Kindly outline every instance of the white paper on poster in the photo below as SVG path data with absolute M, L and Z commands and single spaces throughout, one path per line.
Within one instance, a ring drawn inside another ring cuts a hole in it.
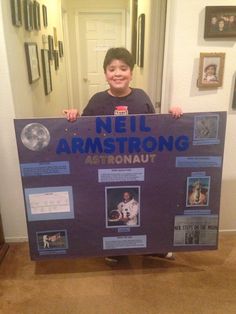
M 69 193 L 66 191 L 63 191 L 59 192 L 50 192 L 33 194 L 29 194 L 29 199 L 31 211 L 32 214 L 40 214 L 53 213 L 70 212 Z
M 114 251 L 114 249 L 141 248 L 146 248 L 147 246 L 147 236 L 145 235 L 138 235 L 134 236 L 128 236 L 108 237 L 103 237 L 103 248 L 104 250 L 109 249 L 107 250 L 113 249 Z
M 117 168 L 115 169 L 98 169 L 98 182 L 119 182 L 138 181 L 144 181 L 144 168 Z

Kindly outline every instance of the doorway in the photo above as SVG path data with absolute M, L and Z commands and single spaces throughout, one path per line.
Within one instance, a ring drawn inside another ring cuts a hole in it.
M 107 88 L 108 88 L 104 75 L 103 66 L 103 61 L 107 50 L 112 47 L 117 46 L 126 46 L 126 27 L 125 12 L 121 10 L 117 11 L 103 12 L 79 12 L 77 16 L 76 31 L 79 82 L 79 94 L 80 112 L 85 107 L 92 95 Z

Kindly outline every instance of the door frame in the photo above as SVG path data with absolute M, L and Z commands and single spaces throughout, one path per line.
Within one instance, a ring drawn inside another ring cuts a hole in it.
M 124 40 L 125 46 L 127 47 L 129 46 L 127 33 L 128 35 L 129 31 L 129 23 L 127 23 L 127 10 L 123 9 L 110 9 L 112 10 L 104 9 L 106 10 L 98 9 L 94 9 L 96 10 L 90 9 L 80 9 L 82 10 L 77 10 L 75 14 L 75 31 L 76 45 L 76 49 L 77 67 L 78 78 L 79 100 L 79 111 L 82 112 L 83 108 L 86 104 L 82 104 L 82 93 L 80 93 L 83 87 L 81 68 L 81 56 L 79 29 L 79 19 L 81 14 L 110 14 L 119 13 L 121 14 L 122 22 L 122 37 Z
M 62 18 L 62 24 L 64 48 L 65 52 L 64 54 L 65 66 L 66 77 L 67 85 L 68 102 L 67 107 L 69 108 L 73 108 L 74 103 L 73 92 L 72 80 L 71 67 L 71 60 L 69 52 L 70 50 L 69 36 L 68 25 L 68 15 L 67 11 L 62 8 L 61 12 Z

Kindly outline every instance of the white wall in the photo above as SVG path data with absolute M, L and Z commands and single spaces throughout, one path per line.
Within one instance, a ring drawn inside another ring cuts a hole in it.
M 16 147 L 16 143 L 14 133 L 13 121 L 15 114 L 14 104 L 7 58 L 5 41 L 2 22 L 2 10 L 0 5 L 0 83 L 0 143 L 1 150 L 0 157 L 0 176 L 1 180 L 0 189 L 0 211 L 2 216 L 4 233 L 7 240 L 19 240 L 26 239 L 27 236 L 26 231 L 26 223 L 25 214 L 21 184 Z
M 9 70 L 11 79 L 11 83 L 13 91 L 13 97 L 16 117 L 23 118 L 36 116 L 40 117 L 51 116 L 60 116 L 64 108 L 67 107 L 68 97 L 66 90 L 67 87 L 66 80 L 64 58 L 60 58 L 59 63 L 59 70 L 56 72 L 52 61 L 51 63 L 52 83 L 53 89 L 52 93 L 46 96 L 44 92 L 44 87 L 41 58 L 41 49 L 48 49 L 48 43 L 44 44 L 42 41 L 42 35 L 53 35 L 53 27 L 56 27 L 58 40 L 63 40 L 61 17 L 61 0 L 37 0 L 40 4 L 41 24 L 41 30 L 28 32 L 24 26 L 24 18 L 22 27 L 15 27 L 12 23 L 11 16 L 10 1 L 1 1 L 1 4 L 3 12 L 3 23 L 7 52 L 7 57 L 9 61 Z M 39 59 L 41 78 L 32 84 L 28 84 L 28 76 L 25 53 L 24 46 L 24 42 L 36 42 L 38 46 Z M 47 28 L 43 26 L 42 9 L 42 3 L 47 6 L 48 24 Z M 22 7 L 22 14 L 23 12 L 23 5 Z
M 54 65 L 51 64 L 53 87 L 53 91 L 49 96 L 45 96 L 44 91 L 40 53 L 40 49 L 49 47 L 42 44 L 42 34 L 48 35 L 49 34 L 53 35 L 53 27 L 57 27 L 58 40 L 62 40 L 61 13 L 61 0 L 46 0 L 38 2 L 46 5 L 48 10 L 48 28 L 41 27 L 41 31 L 35 31 L 29 32 L 24 30 L 24 25 L 18 28 L 12 25 L 10 6 L 10 1 L 3 0 L 0 4 L 0 73 L 1 77 L 0 92 L 0 145 L 1 149 L 0 160 L 0 176 L 1 180 L 0 191 L 0 208 L 3 222 L 4 234 L 7 241 L 19 241 L 27 239 L 27 234 L 25 214 L 18 159 L 13 122 L 13 118 L 20 118 L 54 116 L 61 116 L 62 109 L 67 106 L 66 78 L 65 72 L 64 59 L 60 59 L 60 67 L 57 73 L 54 69 Z M 24 47 L 24 42 L 37 42 L 39 51 L 39 59 L 41 71 L 41 76 L 40 80 L 30 85 L 28 82 L 28 77 Z M 42 10 L 41 13 L 41 25 L 42 23 Z
M 204 30 L 205 6 L 226 5 L 236 5 L 235 0 L 194 0 L 173 0 L 168 2 L 167 26 L 166 35 L 165 60 L 162 108 L 163 112 L 167 112 L 169 105 L 180 104 L 185 112 L 216 111 L 228 111 L 223 173 L 221 201 L 221 210 L 220 229 L 236 229 L 236 212 L 235 208 L 236 200 L 236 168 L 234 162 L 236 159 L 236 139 L 235 135 L 236 117 L 236 111 L 232 111 L 230 107 L 232 102 L 233 80 L 236 70 L 236 48 L 235 39 L 227 39 L 219 40 L 215 39 L 205 40 L 203 36 Z M 217 89 L 203 91 L 198 89 L 196 84 L 198 73 L 199 56 L 200 52 L 226 52 L 223 86 Z

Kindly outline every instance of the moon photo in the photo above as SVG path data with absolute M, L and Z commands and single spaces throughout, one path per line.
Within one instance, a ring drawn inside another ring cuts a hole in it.
M 21 133 L 21 140 L 24 145 L 29 149 L 33 151 L 40 151 L 47 147 L 50 141 L 50 134 L 47 128 L 43 125 L 39 123 L 32 123 L 27 125 L 23 128 L 23 129 Z

